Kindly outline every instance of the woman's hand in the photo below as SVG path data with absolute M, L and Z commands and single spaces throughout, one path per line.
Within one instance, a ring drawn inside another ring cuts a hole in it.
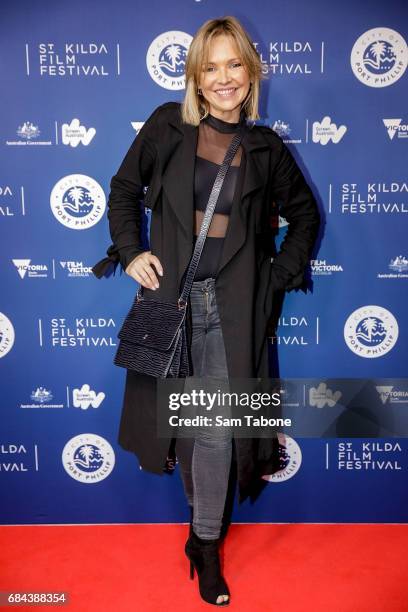
M 126 268 L 125 272 L 144 287 L 155 290 L 159 287 L 158 279 L 152 266 L 153 264 L 161 277 L 163 274 L 163 269 L 159 260 L 156 256 L 152 255 L 150 251 L 145 251 L 134 258 Z

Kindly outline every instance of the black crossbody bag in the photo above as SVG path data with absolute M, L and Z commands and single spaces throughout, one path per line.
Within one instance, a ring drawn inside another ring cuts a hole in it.
M 246 125 L 242 122 L 232 140 L 217 174 L 209 199 L 194 250 L 191 257 L 180 296 L 176 302 L 163 302 L 153 299 L 146 299 L 143 295 L 143 286 L 140 285 L 131 308 L 118 334 L 119 344 L 114 360 L 115 365 L 158 378 L 186 377 L 192 375 L 188 352 L 186 326 L 186 315 L 189 296 L 214 211 L 225 177 L 243 137 Z

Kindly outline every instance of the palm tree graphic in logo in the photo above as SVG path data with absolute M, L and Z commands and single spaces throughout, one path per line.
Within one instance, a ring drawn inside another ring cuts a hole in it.
M 370 44 L 366 49 L 363 56 L 363 64 L 368 71 L 374 74 L 382 74 L 391 70 L 395 64 L 396 60 L 396 54 L 392 45 L 386 41 L 380 40 Z
M 166 45 L 159 56 L 159 65 L 162 70 L 167 76 L 174 77 L 182 75 L 185 69 L 185 62 L 187 51 L 186 47 L 179 44 Z
M 94 201 L 89 190 L 85 187 L 81 186 L 70 187 L 63 195 L 62 203 L 66 212 L 74 217 L 80 218 L 88 215 L 92 210 L 94 205 Z
M 356 336 L 363 345 L 370 347 L 381 344 L 386 336 L 387 331 L 382 320 L 377 317 L 364 317 L 358 324 L 356 328 Z
M 74 455 L 73 460 L 76 466 L 83 471 L 88 472 L 94 472 L 101 468 L 104 459 L 98 447 L 92 444 L 84 444 L 79 446 Z

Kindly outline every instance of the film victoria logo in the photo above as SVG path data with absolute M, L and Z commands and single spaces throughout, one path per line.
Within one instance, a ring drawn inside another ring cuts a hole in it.
M 6 356 L 12 348 L 14 344 L 15 338 L 15 333 L 13 325 L 9 318 L 5 314 L 0 312 L 0 358 Z
M 368 358 L 375 358 L 383 356 L 391 350 L 395 345 L 398 339 L 399 331 L 397 320 L 391 312 L 382 307 L 374 305 L 367 305 L 359 308 L 352 312 L 346 321 L 344 328 L 344 337 L 346 344 L 352 352 L 361 357 Z
M 392 85 L 404 75 L 408 61 L 408 54 L 406 42 L 399 32 L 385 27 L 377 27 L 364 32 L 356 41 L 352 49 L 350 61 L 352 70 L 357 79 L 367 86 L 377 88 Z
M 188 50 L 193 37 L 189 34 L 181 31 L 168 31 L 159 35 L 151 42 L 146 55 L 146 63 L 149 74 L 154 82 L 165 89 L 174 91 L 185 89 L 185 63 Z
M 103 216 L 106 206 L 106 199 L 105 194 L 101 186 L 92 178 L 88 176 L 80 174 L 72 174 L 62 178 L 56 183 L 51 192 L 50 201 L 52 211 L 57 220 L 63 225 L 69 228 L 77 230 L 82 230 L 87 229 L 95 225 Z
M 85 484 L 90 484 L 99 482 L 109 476 L 113 469 L 115 464 L 115 456 L 113 448 L 108 441 L 101 436 L 90 433 L 78 435 L 70 439 L 66 444 L 62 453 L 62 460 L 63 466 L 68 474 L 74 479 Z
M 302 455 L 300 447 L 296 440 L 286 434 L 278 433 L 279 448 L 278 452 L 279 460 L 279 469 L 272 474 L 262 475 L 262 479 L 272 483 L 278 483 L 292 478 L 298 471 L 302 463 Z
M 326 259 L 311 259 L 310 262 L 311 268 L 311 272 L 313 276 L 330 276 L 336 273 L 340 273 L 344 271 L 342 265 L 328 262 Z

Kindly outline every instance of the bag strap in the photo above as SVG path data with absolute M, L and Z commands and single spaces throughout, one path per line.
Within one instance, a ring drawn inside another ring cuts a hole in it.
M 185 277 L 183 288 L 178 299 L 179 308 L 185 307 L 189 296 L 200 259 L 206 238 L 216 206 L 226 175 L 246 130 L 245 120 L 242 120 L 228 148 L 213 185 L 201 226 L 189 264 Z M 143 286 L 140 284 L 137 294 L 138 299 L 142 299 Z

